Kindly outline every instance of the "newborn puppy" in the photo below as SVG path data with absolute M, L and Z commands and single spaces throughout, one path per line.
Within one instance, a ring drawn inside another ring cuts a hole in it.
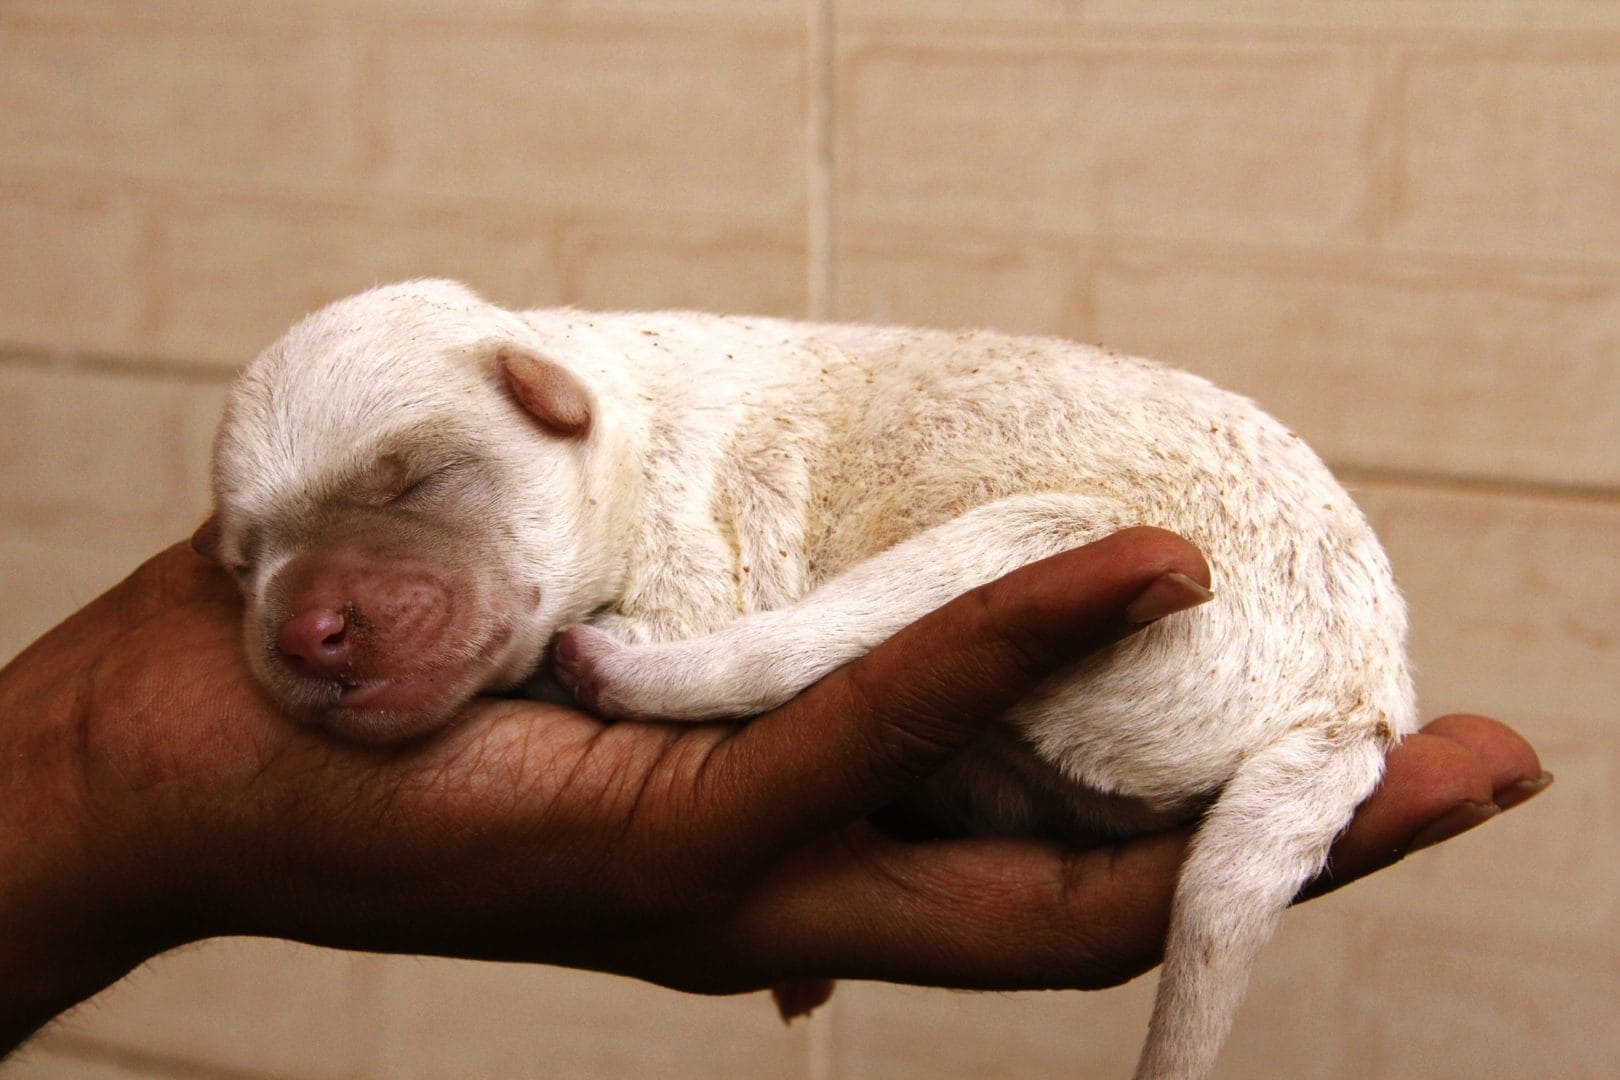
M 1313 452 L 1251 403 L 1185 373 L 1058 340 L 663 313 L 505 312 L 451 282 L 422 281 L 372 290 L 310 315 L 244 370 L 218 433 L 214 477 L 218 513 L 197 540 L 236 575 L 247 598 L 246 651 L 269 692 L 290 709 L 351 738 L 388 741 L 429 732 L 479 690 L 513 687 L 534 674 L 555 634 L 558 673 L 588 706 L 610 717 L 735 718 L 771 708 L 952 597 L 1020 566 L 1135 524 L 1164 526 L 1200 545 L 1218 574 L 1216 603 L 1167 618 L 1050 680 L 913 799 L 909 809 L 945 832 L 1043 833 L 1092 842 L 1202 818 L 1179 881 L 1166 957 L 1139 1077 L 1199 1077 L 1211 1071 L 1259 949 L 1379 776 L 1387 749 L 1415 726 L 1402 601 L 1371 528 Z

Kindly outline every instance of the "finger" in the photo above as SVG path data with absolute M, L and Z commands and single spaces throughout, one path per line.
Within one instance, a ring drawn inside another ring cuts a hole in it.
M 728 927 L 727 953 L 758 958 L 762 982 L 781 972 L 829 978 L 854 978 L 973 989 L 1100 988 L 1121 983 L 1158 964 L 1169 922 L 1171 900 L 1187 834 L 1177 830 L 1113 847 L 1075 851 L 1037 840 L 986 838 L 907 844 L 869 835 L 838 859 L 823 850 L 772 878 L 742 916 Z
M 772 851 L 826 832 L 877 808 L 944 763 L 986 725 L 1060 667 L 1124 637 L 1140 625 L 1129 621 L 1126 610 L 1141 597 L 1152 615 L 1207 599 L 1207 591 L 1165 576 L 1178 575 L 1206 584 L 1210 574 L 1199 551 L 1184 539 L 1160 530 L 1139 527 L 1036 563 L 969 592 L 901 631 L 866 657 L 834 673 L 779 710 L 755 720 L 717 750 L 704 773 L 700 801 L 721 822 L 747 822 L 747 841 Z
M 1503 808 L 1495 800 L 1499 790 L 1513 795 L 1521 782 L 1538 782 L 1544 775 L 1532 749 L 1507 726 L 1479 717 L 1447 717 L 1404 739 L 1388 756 L 1383 779 L 1378 789 L 1361 806 L 1351 824 L 1334 847 L 1327 872 L 1307 889 L 1302 897 L 1315 896 L 1398 861 L 1411 852 L 1460 834 L 1496 816 Z
M 1426 733 L 1448 738 L 1469 750 L 1481 764 L 1490 778 L 1494 803 L 1504 810 L 1537 794 L 1551 783 L 1552 777 L 1543 770 L 1537 754 L 1527 741 L 1506 725 L 1492 718 L 1469 714 L 1454 714 L 1438 718 L 1423 728 Z
M 781 971 L 979 988 L 1103 987 L 1129 979 L 1156 964 L 1161 957 L 1174 891 L 1190 830 L 1175 830 L 1112 847 L 1074 851 L 1038 841 L 1007 839 L 901 844 L 869 834 L 841 860 L 808 850 L 771 884 L 742 930 L 759 937 L 754 948 L 783 950 Z M 1517 734 L 1494 720 L 1450 717 L 1407 739 L 1390 755 L 1383 783 L 1332 850 L 1330 870 L 1304 894 L 1319 895 L 1398 860 L 1461 809 L 1484 808 L 1468 827 L 1488 818 L 1492 787 L 1542 775 L 1539 762 Z

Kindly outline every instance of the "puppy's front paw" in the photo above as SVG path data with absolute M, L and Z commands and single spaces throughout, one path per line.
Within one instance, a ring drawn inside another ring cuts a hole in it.
M 612 719 L 630 719 L 615 695 L 603 692 L 613 681 L 611 670 L 614 658 L 629 648 L 606 633 L 587 625 L 577 624 L 563 628 L 554 642 L 552 656 L 557 681 L 586 709 Z
M 581 705 L 604 718 L 695 721 L 743 716 L 756 712 L 730 688 L 736 657 L 724 649 L 716 650 L 707 639 L 675 643 L 627 644 L 590 624 L 564 627 L 553 645 L 553 662 L 559 682 L 572 693 Z

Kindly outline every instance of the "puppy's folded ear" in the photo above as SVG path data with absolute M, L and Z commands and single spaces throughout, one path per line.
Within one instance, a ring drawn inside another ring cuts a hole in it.
M 212 514 L 194 531 L 189 543 L 195 553 L 213 563 L 220 563 L 219 549 L 220 537 L 220 526 L 217 514 Z
M 516 399 L 541 425 L 554 434 L 570 438 L 584 438 L 589 432 L 592 420 L 592 400 L 589 392 L 577 377 L 559 364 L 514 346 L 506 345 L 497 350 L 496 361 L 508 387 Z

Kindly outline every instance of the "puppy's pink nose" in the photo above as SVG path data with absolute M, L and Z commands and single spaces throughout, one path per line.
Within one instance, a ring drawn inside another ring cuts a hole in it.
M 314 677 L 333 678 L 349 672 L 352 659 L 346 619 L 340 612 L 325 608 L 312 608 L 296 614 L 283 625 L 277 637 L 278 650 L 291 668 L 301 674 Z

